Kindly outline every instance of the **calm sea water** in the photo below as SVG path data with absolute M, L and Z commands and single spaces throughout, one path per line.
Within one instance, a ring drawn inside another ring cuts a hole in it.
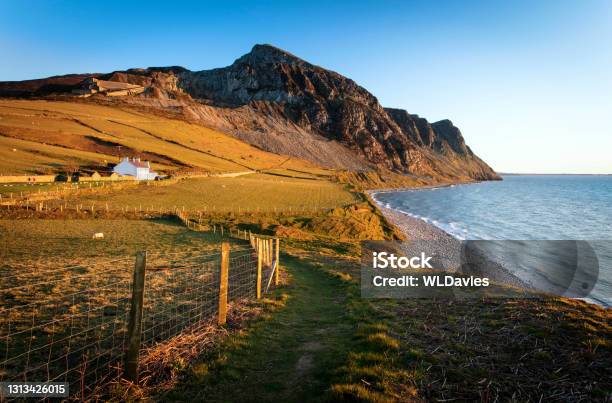
M 422 190 L 380 193 L 373 196 L 379 203 L 435 225 L 459 239 L 534 240 L 612 240 L 612 176 L 562 175 L 524 175 L 518 176 L 506 175 L 503 181 L 481 183 Z M 612 304 L 612 251 L 596 250 L 600 263 L 599 280 L 590 297 L 607 305 Z M 599 247 L 607 242 L 598 242 Z

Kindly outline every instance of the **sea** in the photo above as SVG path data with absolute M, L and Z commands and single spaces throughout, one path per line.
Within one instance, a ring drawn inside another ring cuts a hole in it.
M 606 175 L 504 175 L 503 180 L 421 189 L 376 193 L 372 196 L 380 204 L 436 226 L 460 240 L 572 240 L 586 241 L 592 246 L 598 261 L 598 278 L 587 299 L 605 306 L 612 306 L 612 176 Z

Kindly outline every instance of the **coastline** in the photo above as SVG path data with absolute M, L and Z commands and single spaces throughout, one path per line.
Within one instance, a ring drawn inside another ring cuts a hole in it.
M 390 189 L 386 190 L 370 190 L 364 191 L 370 201 L 390 223 L 399 229 L 407 240 L 433 240 L 443 247 L 442 253 L 448 256 L 451 256 L 462 248 L 462 241 L 435 225 L 388 207 L 377 201 L 374 195 L 377 193 L 402 191 L 403 190 Z M 494 262 L 487 258 L 488 268 L 495 267 L 493 271 L 488 273 L 492 281 L 521 289 L 525 292 L 531 294 L 538 291 L 534 287 L 522 280 L 501 264 L 497 262 Z M 452 186 L 453 184 L 448 185 L 434 186 L 419 188 L 409 188 L 405 190 L 418 190 Z M 477 182 L 469 182 L 468 184 L 479 183 Z
M 391 188 L 375 189 L 365 190 L 364 192 L 368 194 L 372 199 L 374 194 L 383 193 L 387 193 L 409 191 L 420 190 L 435 189 L 440 188 L 453 187 L 457 185 L 466 185 L 477 184 L 482 183 L 487 181 L 473 180 L 475 181 L 468 181 L 448 183 L 435 184 L 431 185 L 427 185 L 416 187 L 407 187 Z
M 442 229 L 432 224 L 428 223 L 423 220 L 413 217 L 394 209 L 385 206 L 379 203 L 373 198 L 374 202 L 385 218 L 398 228 L 404 235 L 408 239 L 441 240 L 456 245 L 460 245 L 460 240 L 454 237 Z
M 427 186 L 416 188 L 391 189 L 371 190 L 366 190 L 365 193 L 372 203 L 383 215 L 387 220 L 401 230 L 401 231 L 407 239 L 439 240 L 450 243 L 455 245 L 459 245 L 461 241 L 442 229 L 434 225 L 391 208 L 387 207 L 381 203 L 375 198 L 375 194 L 382 193 L 407 191 L 410 190 L 422 190 L 452 186 L 455 184 L 446 184 L 444 185 Z

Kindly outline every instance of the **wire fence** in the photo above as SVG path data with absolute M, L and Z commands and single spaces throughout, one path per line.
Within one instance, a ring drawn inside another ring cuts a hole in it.
M 125 377 L 134 381 L 138 380 L 138 361 L 158 344 L 169 340 L 185 331 L 192 332 L 218 318 L 219 325 L 225 323 L 228 303 L 258 298 L 265 292 L 266 281 L 278 272 L 278 240 L 275 261 L 263 255 L 263 248 L 251 242 L 234 241 L 231 246 L 225 241 L 215 252 L 159 254 L 139 253 L 135 261 L 133 257 L 95 262 L 89 265 L 75 265 L 51 270 L 8 272 L 0 280 L 0 382 L 63 382 L 69 384 L 70 398 L 76 400 L 95 399 L 109 382 Z
M 297 214 L 318 214 L 326 212 L 337 207 L 336 203 L 318 202 L 314 204 L 306 202 L 293 205 L 276 206 L 272 205 L 248 206 L 200 205 L 197 209 L 166 203 L 157 204 L 144 201 L 137 204 L 114 201 L 111 197 L 107 201 L 101 196 L 111 196 L 120 190 L 170 186 L 180 181 L 181 177 L 157 181 L 84 182 L 61 184 L 46 184 L 42 190 L 40 185 L 32 184 L 7 184 L 8 188 L 0 188 L 0 213 L 11 212 L 24 212 L 32 217 L 36 217 L 38 213 L 64 213 L 73 212 L 93 215 L 114 214 L 175 214 L 180 212 L 196 216 L 224 213 L 245 214 L 273 214 L 283 216 L 289 216 Z
M 85 201 L 65 195 L 59 197 L 43 196 L 16 198 L 0 197 L 0 214 L 21 212 L 23 217 L 43 217 L 47 214 L 66 214 L 70 213 L 83 214 L 93 217 L 115 216 L 119 214 L 128 214 L 137 216 L 154 215 L 173 215 L 179 212 L 187 213 L 194 217 L 204 217 L 219 214 L 234 214 L 243 215 L 272 214 L 276 216 L 319 215 L 330 211 L 338 206 L 331 204 L 327 205 L 319 204 L 314 206 L 307 203 L 297 205 L 280 207 L 275 206 L 255 207 L 225 206 L 204 206 L 198 209 L 187 209 L 183 206 L 144 203 L 123 205 L 104 201 Z M 96 190 L 97 194 L 101 194 L 106 191 L 110 192 L 118 189 Z

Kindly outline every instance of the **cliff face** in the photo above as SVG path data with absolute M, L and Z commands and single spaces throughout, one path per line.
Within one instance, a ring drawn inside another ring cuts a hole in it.
M 311 64 L 287 52 L 269 45 L 255 45 L 251 52 L 241 57 L 228 67 L 196 72 L 179 67 L 136 69 L 96 76 L 102 80 L 119 81 L 148 87 L 148 91 L 137 97 L 128 97 L 122 101 L 170 111 L 180 114 L 187 119 L 225 131 L 269 151 L 304 158 L 328 167 L 356 170 L 386 169 L 401 173 L 441 177 L 457 180 L 475 179 L 479 180 L 498 179 L 494 171 L 474 154 L 467 146 L 460 131 L 448 119 L 433 123 L 400 109 L 383 108 L 373 95 L 350 79 L 336 73 Z M 18 87 L 12 82 L 10 88 L 14 91 Z
M 373 95 L 350 79 L 336 73 L 311 64 L 280 49 L 267 45 L 256 45 L 251 52 L 241 57 L 228 67 L 198 72 L 185 71 L 178 73 L 180 87 L 194 99 L 220 106 L 235 108 L 251 105 L 255 102 L 269 103 L 280 106 L 284 115 L 303 130 L 345 145 L 369 163 L 398 172 L 422 175 L 439 175 L 453 177 L 465 176 L 475 179 L 496 179 L 497 175 L 467 147 L 460 131 L 448 119 L 431 124 L 424 119 L 403 110 L 383 108 Z M 466 165 L 463 173 L 460 166 L 462 161 Z

